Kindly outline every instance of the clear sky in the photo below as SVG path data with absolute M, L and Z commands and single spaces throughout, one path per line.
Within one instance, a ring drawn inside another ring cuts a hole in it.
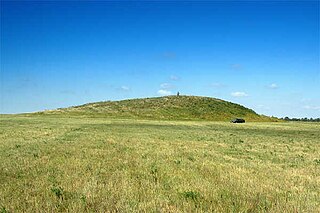
M 12 113 L 29 112 L 64 107 L 97 101 L 158 96 L 174 94 L 178 91 L 182 94 L 214 97 L 238 103 L 250 108 L 261 114 L 283 117 L 320 117 L 319 11 L 319 1 L 249 1 L 159 2 L 122 2 L 100 1 L 83 2 L 43 1 L 39 2 L 25 1 L 1 1 L 1 64 L 0 87 L 0 113 Z

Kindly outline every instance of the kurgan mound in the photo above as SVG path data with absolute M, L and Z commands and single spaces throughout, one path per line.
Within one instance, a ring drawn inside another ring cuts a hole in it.
M 117 101 L 108 101 L 91 103 L 67 108 L 62 108 L 55 110 L 40 112 L 40 114 L 64 114 L 66 113 L 71 116 L 107 117 L 114 118 L 125 118 L 146 119 L 169 120 L 197 120 L 220 121 L 229 121 L 234 118 L 242 118 L 248 121 L 275 121 L 276 119 L 261 115 L 258 114 L 252 110 L 241 105 L 218 99 L 209 97 L 189 96 L 165 96 L 163 97 L 146 98 L 136 99 L 132 99 Z

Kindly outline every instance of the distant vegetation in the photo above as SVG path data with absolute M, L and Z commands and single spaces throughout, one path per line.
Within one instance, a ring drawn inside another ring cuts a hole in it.
M 282 119 L 282 120 L 287 121 L 295 121 L 310 122 L 320 122 L 320 118 L 293 118 L 285 117 L 283 118 Z
M 133 99 L 118 101 L 111 101 L 91 103 L 78 106 L 42 112 L 38 113 L 41 114 L 52 115 L 67 114 L 70 116 L 104 117 L 115 118 L 126 118 L 160 120 L 197 120 L 220 121 L 229 121 L 234 118 L 242 118 L 248 121 L 280 121 L 279 119 L 261 115 L 259 115 L 252 110 L 238 104 L 233 103 L 209 97 L 189 96 L 169 96 L 153 98 Z

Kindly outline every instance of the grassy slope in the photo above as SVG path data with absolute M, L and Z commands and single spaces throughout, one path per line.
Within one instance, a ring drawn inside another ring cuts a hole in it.
M 244 118 L 248 121 L 276 121 L 276 119 L 256 114 L 253 110 L 244 107 L 240 105 L 213 98 L 192 96 L 167 96 L 165 97 L 138 99 L 134 99 L 119 101 L 113 101 L 92 103 L 74 107 L 43 112 L 40 114 L 56 114 L 67 113 L 71 115 L 98 117 L 133 118 L 148 119 L 175 120 L 203 120 L 224 121 L 228 121 L 233 118 L 238 117 Z
M 320 212 L 320 143 L 320 124 L 290 123 L 262 123 L 232 124 L 224 122 L 168 121 L 146 121 L 75 117 L 69 118 L 61 116 L 0 116 L 0 208 L 13 212 L 56 212 L 60 211 L 79 212 L 231 212 Z

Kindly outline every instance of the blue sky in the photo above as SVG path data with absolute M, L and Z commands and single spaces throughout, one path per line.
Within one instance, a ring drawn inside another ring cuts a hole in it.
M 11 113 L 30 112 L 82 104 L 88 102 L 157 96 L 176 93 L 215 97 L 238 103 L 253 109 L 258 113 L 282 117 L 320 117 L 319 12 L 319 1 L 232 1 L 220 2 L 216 1 L 196 2 L 113 2 L 109 1 L 81 2 L 46 1 L 38 2 L 1 1 L 1 62 L 0 85 L 0 113 Z

